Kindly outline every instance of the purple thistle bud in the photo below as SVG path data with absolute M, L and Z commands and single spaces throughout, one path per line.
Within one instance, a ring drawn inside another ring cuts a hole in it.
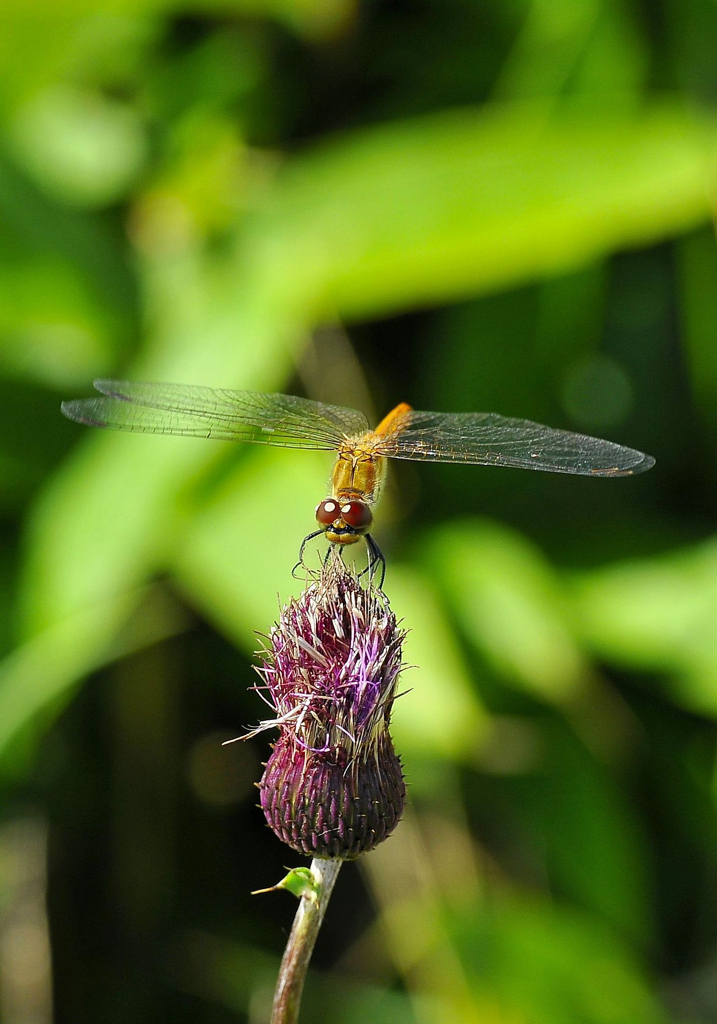
M 261 804 L 268 822 L 278 837 L 302 854 L 322 858 L 351 859 L 381 843 L 399 822 L 405 800 L 405 786 L 399 759 L 394 750 L 388 728 L 399 675 L 404 636 L 383 592 L 372 587 L 365 588 L 336 556 L 318 579 L 282 609 L 279 621 L 273 628 L 258 671 L 277 719 L 263 722 L 254 733 L 277 725 L 280 731 L 259 787 Z

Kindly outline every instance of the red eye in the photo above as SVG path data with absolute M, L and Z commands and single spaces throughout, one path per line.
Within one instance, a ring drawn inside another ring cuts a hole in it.
M 316 507 L 316 518 L 319 523 L 327 526 L 334 522 L 336 519 L 341 517 L 341 514 L 338 502 L 332 499 L 325 499 Z
M 358 501 L 352 501 L 340 504 L 340 514 L 346 524 L 356 530 L 366 529 L 371 525 L 373 517 L 370 508 L 366 503 Z

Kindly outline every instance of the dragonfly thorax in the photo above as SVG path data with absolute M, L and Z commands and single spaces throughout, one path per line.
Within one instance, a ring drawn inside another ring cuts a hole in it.
M 358 443 L 354 450 L 339 450 L 332 474 L 330 485 L 332 494 L 338 496 L 336 500 L 341 500 L 345 497 L 349 500 L 353 497 L 370 505 L 377 501 L 386 473 L 386 459 L 373 454 L 368 450 L 363 450 Z

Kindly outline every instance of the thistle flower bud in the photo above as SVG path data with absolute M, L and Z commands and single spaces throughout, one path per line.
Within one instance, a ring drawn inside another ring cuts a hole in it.
M 258 672 L 277 719 L 261 723 L 257 731 L 277 725 L 280 732 L 260 784 L 260 801 L 268 823 L 280 839 L 302 854 L 322 858 L 351 859 L 376 846 L 392 832 L 401 816 L 405 800 L 405 787 L 400 761 L 394 750 L 388 728 L 399 675 L 404 636 L 384 594 L 371 586 L 365 588 L 336 556 L 315 582 L 282 609 L 279 621 L 272 629 Z

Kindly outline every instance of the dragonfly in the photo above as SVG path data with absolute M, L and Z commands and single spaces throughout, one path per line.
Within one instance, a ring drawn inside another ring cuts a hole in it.
M 302 564 L 306 543 L 324 533 L 330 544 L 329 553 L 365 539 L 369 554 L 369 571 L 380 563 L 382 586 L 386 562 L 371 532 L 376 504 L 385 478 L 388 459 L 499 466 L 594 477 L 627 477 L 650 470 L 655 460 L 651 456 L 613 442 L 494 413 L 479 412 L 465 413 L 421 412 L 402 402 L 389 412 L 373 430 L 363 412 L 290 395 L 219 389 L 189 385 L 98 380 L 93 383 L 100 396 L 61 403 L 63 415 L 85 425 L 142 433 L 175 435 L 264 444 L 278 447 L 333 451 L 335 458 L 328 494 L 314 509 L 318 528 L 306 537 L 301 546 L 298 564 Z

